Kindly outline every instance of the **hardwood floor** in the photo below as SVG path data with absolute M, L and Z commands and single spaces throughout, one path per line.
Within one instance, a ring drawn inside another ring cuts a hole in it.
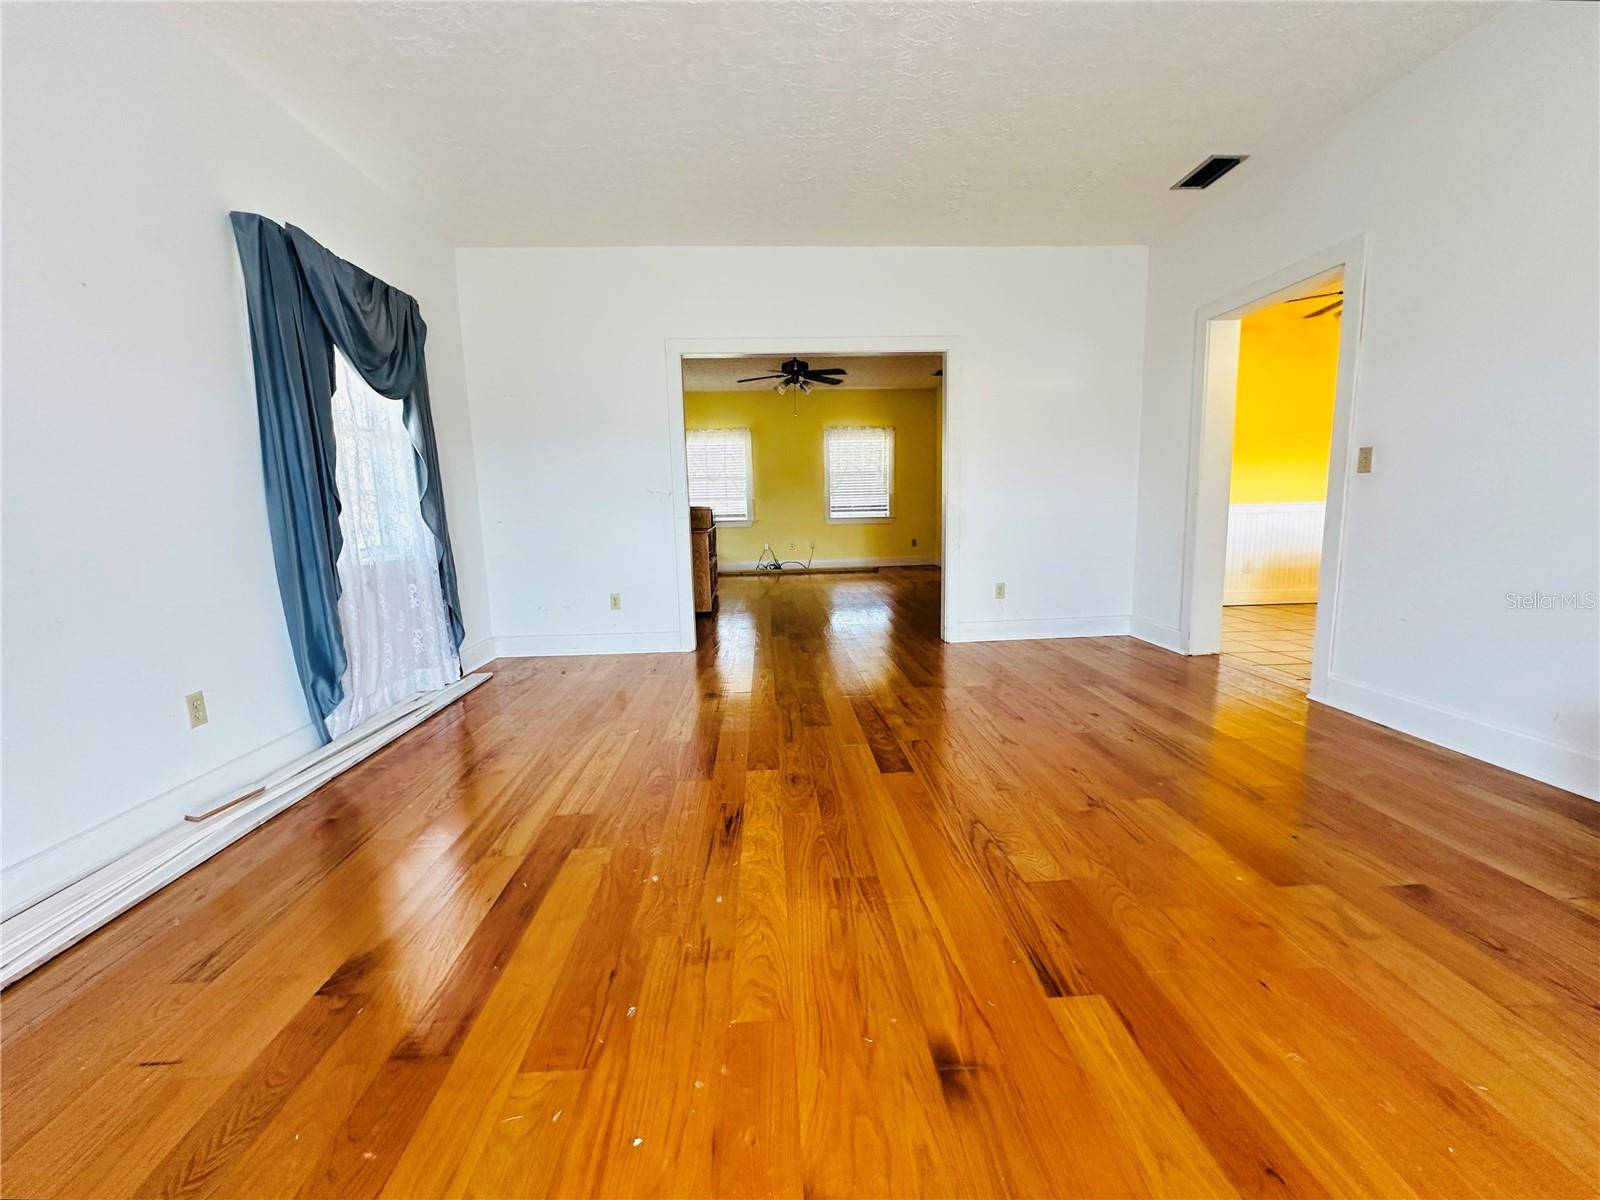
M 1597 1192 L 1598 806 L 1315 706 L 1274 681 L 1119 638 L 945 646 L 938 641 L 935 573 L 728 579 L 698 654 L 501 661 L 492 682 L 9 990 L 3 998 L 3 1188 L 5 1196 L 1284 1196 L 1580 1196 Z

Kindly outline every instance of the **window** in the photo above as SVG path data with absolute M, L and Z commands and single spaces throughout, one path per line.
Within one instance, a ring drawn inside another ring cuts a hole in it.
M 824 430 L 824 449 L 827 495 L 827 515 L 829 520 L 855 520 L 886 519 L 891 516 L 894 454 L 894 429 L 886 427 L 830 427 Z
M 382 396 L 335 350 L 335 390 L 329 402 L 336 450 L 334 458 L 342 547 L 335 566 L 339 585 L 337 612 L 346 661 L 340 683 L 343 698 L 324 720 L 330 736 L 339 737 L 414 695 L 444 688 L 462 676 L 439 574 L 438 541 L 425 523 L 420 506 L 416 453 L 404 420 L 403 402 Z
M 690 506 L 710 506 L 716 520 L 723 523 L 749 522 L 751 518 L 750 500 L 751 484 L 751 435 L 749 429 L 706 429 L 686 431 L 689 496 Z

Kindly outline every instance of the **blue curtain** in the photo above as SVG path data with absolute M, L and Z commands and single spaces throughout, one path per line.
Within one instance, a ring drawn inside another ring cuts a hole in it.
M 331 408 L 335 346 L 376 392 L 401 402 L 414 449 L 423 519 L 437 539 L 440 581 L 457 650 L 465 636 L 446 517 L 425 369 L 426 327 L 414 298 L 334 255 L 297 227 L 283 227 L 257 214 L 233 212 L 231 218 L 242 266 L 249 313 L 265 483 L 277 576 L 293 652 L 310 713 L 325 742 L 328 738 L 325 719 L 341 701 L 346 655 L 336 607 L 340 590 L 336 567 L 341 545 Z

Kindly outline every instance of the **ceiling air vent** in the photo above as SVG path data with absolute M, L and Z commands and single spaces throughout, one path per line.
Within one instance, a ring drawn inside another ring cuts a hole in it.
M 1213 155 L 1206 159 L 1190 173 L 1173 186 L 1172 190 L 1196 190 L 1208 187 L 1248 158 L 1248 155 Z

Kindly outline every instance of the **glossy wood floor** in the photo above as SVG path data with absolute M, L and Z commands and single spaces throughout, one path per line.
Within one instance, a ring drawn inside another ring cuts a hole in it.
M 1582 1196 L 1597 1191 L 1597 819 L 1600 807 L 1308 704 L 1284 685 L 1122 639 L 944 646 L 936 640 L 935 574 L 729 580 L 699 655 L 503 661 L 493 682 L 32 976 L 3 997 L 5 1196 L 1177 1196 Z

